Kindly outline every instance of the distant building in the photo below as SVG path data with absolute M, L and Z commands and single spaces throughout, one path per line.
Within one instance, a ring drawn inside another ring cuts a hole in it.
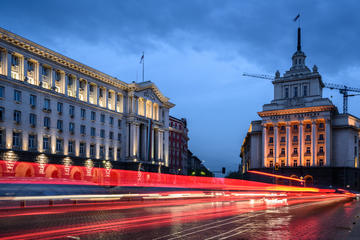
M 197 156 L 193 155 L 193 153 L 189 150 L 187 151 L 188 161 L 188 175 L 195 176 L 202 176 L 213 177 L 214 175 L 203 163 Z
M 241 147 L 241 154 L 242 162 L 240 170 L 244 173 L 251 169 L 259 169 L 263 171 L 274 171 L 274 168 L 279 173 L 296 177 L 304 177 L 307 181 L 325 185 L 347 186 L 351 188 L 360 189 L 359 143 L 360 119 L 349 114 L 340 114 L 334 104 L 327 98 L 323 98 L 322 92 L 324 84 L 316 66 L 310 70 L 305 63 L 305 55 L 301 48 L 299 27 L 298 32 L 298 43 L 297 50 L 292 57 L 292 66 L 282 77 L 277 70 L 273 83 L 274 87 L 274 100 L 269 104 L 265 104 L 262 111 L 258 113 L 262 120 L 252 121 L 250 127 Z
M 188 133 L 187 122 L 185 118 L 180 119 L 170 116 L 169 119 L 169 170 L 171 173 L 178 174 L 187 175 L 187 162 L 188 140 L 189 140 Z
M 136 170 L 140 168 L 149 171 L 157 171 L 162 168 L 166 169 L 169 165 L 168 153 L 169 147 L 169 109 L 175 106 L 160 91 L 155 84 L 149 81 L 138 83 L 126 83 L 67 57 L 0 28 L 0 154 L 2 159 L 8 162 L 27 161 L 76 165 L 82 166 L 86 163 L 91 166 L 110 166 Z M 2 169 L 14 170 L 7 167 L 0 166 L 0 176 Z

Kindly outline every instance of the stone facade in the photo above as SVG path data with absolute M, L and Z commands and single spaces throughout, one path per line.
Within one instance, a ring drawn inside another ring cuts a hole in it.
M 154 83 L 149 81 L 138 83 L 133 82 L 129 84 L 101 72 L 0 28 L 0 149 L 5 159 L 9 150 L 13 153 L 30 151 L 32 155 L 43 154 L 50 162 L 53 156 L 73 159 L 81 162 L 87 160 L 132 163 L 168 167 L 169 131 L 169 109 L 175 106 L 159 90 Z

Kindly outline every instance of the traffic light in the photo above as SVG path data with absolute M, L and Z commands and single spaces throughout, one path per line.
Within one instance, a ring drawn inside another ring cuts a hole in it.
M 222 174 L 225 174 L 226 170 L 226 168 L 224 167 L 222 167 Z

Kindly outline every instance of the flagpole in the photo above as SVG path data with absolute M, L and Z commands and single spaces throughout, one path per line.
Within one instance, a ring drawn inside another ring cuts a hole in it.
M 143 59 L 142 64 L 143 64 L 142 68 L 143 66 L 142 71 L 142 80 L 144 83 L 144 51 L 143 53 L 143 57 L 142 61 Z

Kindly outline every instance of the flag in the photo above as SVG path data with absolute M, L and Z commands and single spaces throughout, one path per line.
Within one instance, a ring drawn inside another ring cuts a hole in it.
M 298 14 L 293 20 L 295 23 L 297 21 L 300 16 L 300 14 Z
M 141 64 L 144 60 L 144 53 L 143 53 L 139 63 Z

